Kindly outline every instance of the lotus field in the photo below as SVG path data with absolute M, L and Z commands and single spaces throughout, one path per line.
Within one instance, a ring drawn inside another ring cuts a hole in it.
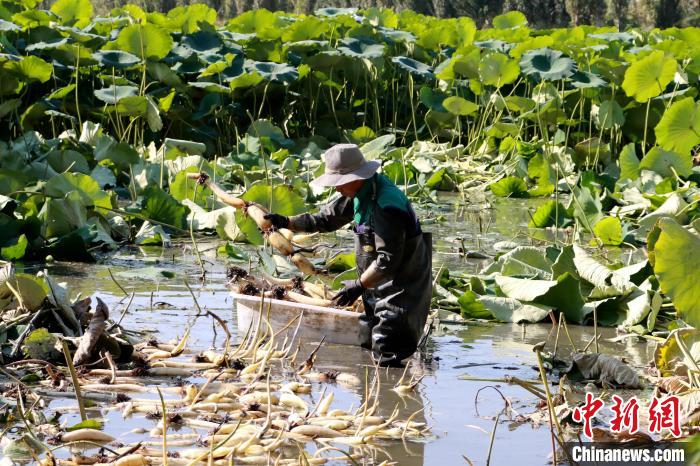
M 192 174 L 202 172 L 229 191 L 285 216 L 314 210 L 332 193 L 310 188 L 308 182 L 323 171 L 322 152 L 335 143 L 356 142 L 368 159 L 381 160 L 381 172 L 406 191 L 418 210 L 425 229 L 433 231 L 438 249 L 454 253 L 469 272 L 434 261 L 433 309 L 465 319 L 520 323 L 548 322 L 556 316 L 571 324 L 612 327 L 659 343 L 655 363 L 661 375 L 671 375 L 680 362 L 686 365 L 689 387 L 700 387 L 697 368 L 700 310 L 700 28 L 629 30 L 589 26 L 544 30 L 530 29 L 524 14 L 515 11 L 496 17 L 491 28 L 478 29 L 470 18 L 440 19 L 403 10 L 323 8 L 311 16 L 257 9 L 225 21 L 206 5 L 194 4 L 159 14 L 129 4 L 103 17 L 94 15 L 90 0 L 58 0 L 46 11 L 34 0 L 0 0 L 0 256 L 14 267 L 1 277 L 0 296 L 6 309 L 18 295 L 24 308 L 40 309 L 45 298 L 61 308 L 51 276 L 20 268 L 33 264 L 103 261 L 127 247 L 184 245 L 195 250 L 192 263 L 206 271 L 196 243 L 215 239 L 220 260 L 258 265 L 272 275 L 276 262 L 256 224 L 242 212 L 218 202 L 208 185 L 200 185 Z M 488 247 L 459 233 L 473 220 L 453 212 L 514 204 L 529 222 Z M 313 258 L 314 265 L 333 272 L 332 288 L 354 273 L 353 254 Z M 3 315 L 0 332 L 3 356 L 7 359 L 22 331 Z M 83 333 L 77 320 L 66 325 L 76 335 Z

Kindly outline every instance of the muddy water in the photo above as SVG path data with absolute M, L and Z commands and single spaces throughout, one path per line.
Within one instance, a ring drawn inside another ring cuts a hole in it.
M 525 414 L 535 411 L 536 398 L 521 388 L 500 382 L 460 379 L 461 375 L 485 379 L 501 379 L 508 375 L 530 380 L 538 378 L 532 344 L 548 339 L 551 324 L 528 325 L 477 323 L 462 325 L 440 322 L 424 348 L 410 360 L 410 374 L 423 378 L 415 393 L 403 398 L 391 390 L 401 376 L 402 369 L 389 369 L 380 371 L 381 384 L 380 413 L 387 416 L 398 406 L 402 420 L 417 412 L 415 420 L 426 421 L 433 435 L 419 442 L 385 442 L 366 452 L 365 464 L 375 464 L 389 457 L 402 465 L 465 464 L 465 458 L 476 464 L 485 464 L 495 417 L 504 408 L 501 395 L 488 386 L 497 387 L 518 413 Z M 225 286 L 226 260 L 215 257 L 215 243 L 201 243 L 207 273 L 205 282 L 199 281 L 199 268 L 189 247 L 136 249 L 117 255 L 100 265 L 56 264 L 49 267 L 50 273 L 84 296 L 99 296 L 109 305 L 113 319 L 123 314 L 122 327 L 150 333 L 160 341 L 179 339 L 188 323 L 194 322 L 188 347 L 195 351 L 221 347 L 223 340 L 220 329 L 217 335 L 211 319 L 194 317 L 196 313 L 192 297 L 184 284 L 185 279 L 190 283 L 200 307 L 211 310 L 226 320 L 234 334 L 237 322 L 235 308 Z M 494 253 L 492 246 L 496 241 L 513 240 L 525 244 L 534 240 L 523 234 L 531 205 L 512 200 L 489 209 L 477 204 L 459 206 L 446 212 L 448 224 L 462 227 L 447 230 L 439 224 L 426 227 L 437 233 L 435 269 L 443 265 L 456 272 L 478 271 L 489 259 L 469 259 L 460 255 L 459 248 Z M 523 423 L 501 416 L 496 431 L 490 464 L 546 465 L 552 452 L 548 427 Z M 371 370 L 371 361 L 366 351 L 353 347 L 323 345 L 315 366 L 320 370 L 335 370 L 354 373 L 364 380 Z M 105 417 L 105 430 L 126 444 L 144 440 L 144 435 L 131 433 L 137 428 L 151 429 L 158 421 L 138 416 L 123 419 L 121 413 L 106 406 L 97 406 L 92 415 Z M 633 365 L 644 366 L 651 357 L 651 348 L 634 340 L 613 343 L 614 329 L 602 329 L 601 351 L 626 356 Z M 365 386 L 349 387 L 336 384 L 314 383 L 314 397 L 324 388 L 335 393 L 334 407 L 346 409 L 360 405 L 364 401 Z M 571 336 L 579 349 L 593 337 L 593 328 L 570 326 Z M 65 414 L 61 421 L 70 426 L 80 420 L 76 412 Z M 76 405 L 72 399 L 52 401 L 50 408 Z M 570 351 L 567 341 L 560 337 L 558 354 L 563 355 Z M 128 299 L 116 282 L 129 294 L 134 293 L 134 300 L 126 311 Z M 349 236 L 340 234 L 340 247 L 349 247 Z M 173 380 L 163 380 L 163 386 L 173 386 Z M 178 433 L 190 433 L 189 428 L 183 428 Z M 176 397 L 174 393 L 166 391 L 166 397 Z M 157 397 L 154 392 L 142 397 Z

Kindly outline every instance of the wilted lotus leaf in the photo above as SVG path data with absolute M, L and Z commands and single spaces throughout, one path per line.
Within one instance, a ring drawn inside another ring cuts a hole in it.
M 572 364 L 567 372 L 571 373 L 575 368 L 587 380 L 594 380 L 605 387 L 614 386 L 628 388 L 642 388 L 643 386 L 637 373 L 630 367 L 620 360 L 612 356 L 596 353 L 574 353 L 572 358 Z

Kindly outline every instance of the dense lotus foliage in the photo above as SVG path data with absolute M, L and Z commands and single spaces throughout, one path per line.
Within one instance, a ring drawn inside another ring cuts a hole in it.
M 544 30 L 530 29 L 523 14 L 514 11 L 494 18 L 494 28 L 478 29 L 470 18 L 440 19 L 405 11 L 324 8 L 309 16 L 255 9 L 221 24 L 212 8 L 197 4 L 152 14 L 132 4 L 95 17 L 89 0 L 58 0 L 47 10 L 37 9 L 35 0 L 1 0 L 0 9 L 0 254 L 4 260 L 93 259 L 96 251 L 114 248 L 122 243 L 168 244 L 171 235 L 214 230 L 223 240 L 263 242 L 258 230 L 243 216 L 213 203 L 210 193 L 185 176 L 199 170 L 285 215 L 303 211 L 325 196 L 308 188 L 307 181 L 322 168 L 321 152 L 334 142 L 357 142 L 369 158 L 382 159 L 382 171 L 419 200 L 435 200 L 434 191 L 487 191 L 501 197 L 547 197 L 531 215 L 531 228 L 572 228 L 574 242 L 615 248 L 649 246 L 649 258 L 635 264 L 603 263 L 582 248 L 570 244 L 538 249 L 515 249 L 470 280 L 441 277 L 437 301 L 468 316 L 537 321 L 556 307 L 574 321 L 586 322 L 597 308 L 606 322 L 651 331 L 665 299 L 671 298 L 679 317 L 696 324 L 700 319 L 697 271 L 700 264 L 698 146 L 700 142 L 700 104 L 697 100 L 700 69 L 700 28 L 676 28 L 646 31 L 591 27 Z M 237 254 L 230 244 L 223 252 Z

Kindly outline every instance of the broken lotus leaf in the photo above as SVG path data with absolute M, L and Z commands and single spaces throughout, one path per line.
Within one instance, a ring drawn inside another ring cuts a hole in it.
M 572 364 L 568 373 L 575 367 L 586 380 L 594 380 L 605 387 L 608 386 L 615 386 L 625 388 L 642 388 L 642 384 L 637 373 L 628 365 L 615 357 L 598 353 L 574 353 L 572 357 Z
M 73 361 L 76 366 L 88 363 L 98 355 L 95 350 L 95 346 L 106 329 L 106 321 L 109 316 L 109 311 L 105 303 L 98 297 L 96 308 L 85 333 L 80 339 L 78 346 L 73 358 Z

